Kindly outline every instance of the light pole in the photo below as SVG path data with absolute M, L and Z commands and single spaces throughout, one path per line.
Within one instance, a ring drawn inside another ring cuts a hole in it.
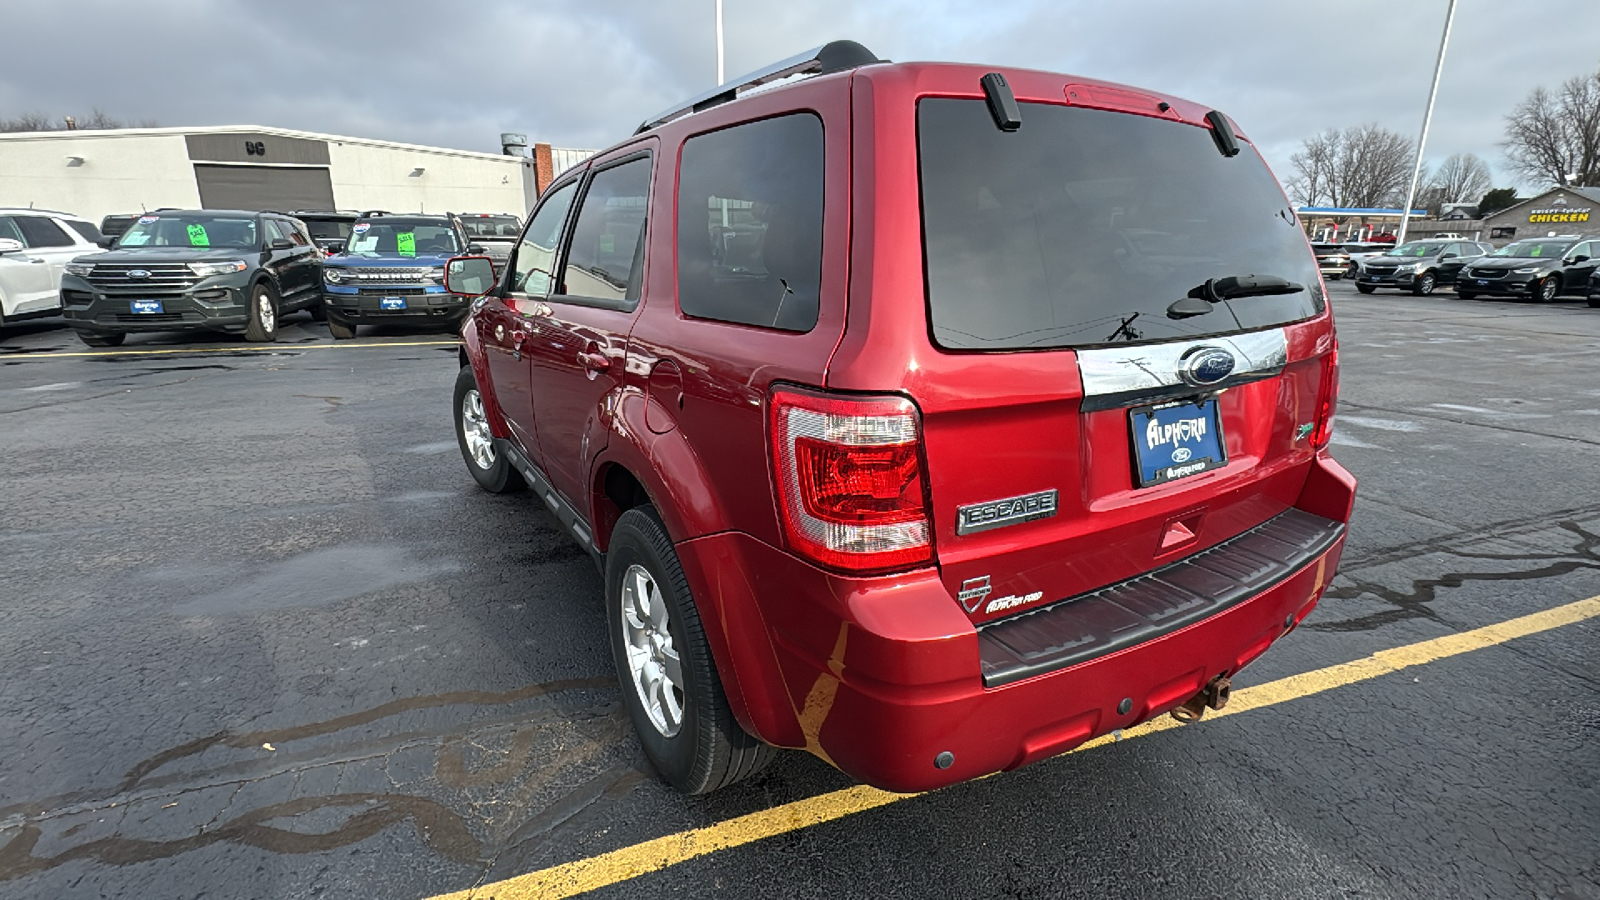
M 723 13 L 723 0 L 715 0 L 715 27 L 716 49 L 716 85 L 720 86 L 725 83 L 724 60 Z
M 1436 65 L 1421 131 L 1418 142 L 1413 172 L 1409 184 L 1396 243 L 1403 244 L 1404 242 L 1419 179 L 1425 145 L 1433 111 L 1447 46 L 1456 6 L 1456 0 L 1450 0 L 1437 58 Z

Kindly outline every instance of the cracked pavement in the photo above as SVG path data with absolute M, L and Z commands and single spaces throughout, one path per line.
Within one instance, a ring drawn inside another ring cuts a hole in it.
M 274 346 L 190 336 L 136 336 L 124 349 L 183 350 L 166 355 L 59 356 L 85 349 L 58 323 L 31 324 L 0 336 L 0 897 L 421 897 L 480 884 L 840 788 L 848 782 L 816 759 L 787 753 L 758 778 L 707 798 L 681 798 L 661 786 L 641 760 L 614 686 L 594 565 L 525 497 L 481 494 L 464 470 L 449 428 L 454 348 L 413 345 L 449 337 L 395 330 L 332 349 L 325 327 L 293 315 Z M 889 896 L 1524 897 L 1600 900 L 1600 677 L 1600 625 L 1589 621 L 1266 710 L 1085 752 L 678 865 L 598 892 L 607 896 Z M 1335 455 L 1363 481 L 1342 572 L 1309 622 L 1234 679 L 1245 687 L 1600 594 L 1600 315 L 1571 300 L 1545 306 L 1357 293 L 1332 283 L 1344 367 Z

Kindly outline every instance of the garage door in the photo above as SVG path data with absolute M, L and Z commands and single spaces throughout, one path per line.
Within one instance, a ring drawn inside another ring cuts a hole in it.
M 272 210 L 317 209 L 334 209 L 329 169 L 322 167 L 286 167 L 195 164 L 195 171 L 202 207 L 212 209 Z

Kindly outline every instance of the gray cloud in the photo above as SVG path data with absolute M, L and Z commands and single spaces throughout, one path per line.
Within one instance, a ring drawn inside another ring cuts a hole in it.
M 494 151 L 500 131 L 520 131 L 561 146 L 600 148 L 627 135 L 642 117 L 710 86 L 715 74 L 711 1 L 596 0 L 589 2 L 390 0 L 381 3 L 287 0 L 264 4 L 209 0 L 137 4 L 99 0 L 8 0 L 4 15 L 8 53 L 0 72 L 0 115 L 85 113 L 93 106 L 124 119 L 155 119 L 166 125 L 258 124 Z M 1170 92 L 1226 110 L 1256 141 L 1281 177 L 1299 140 L 1325 128 L 1373 121 L 1411 136 L 1418 130 L 1446 2 L 1249 3 L 1242 0 L 1125 0 L 1115 3 L 911 0 L 726 0 L 727 70 L 734 75 L 838 36 L 858 39 L 886 58 L 984 62 L 1078 74 Z M 1600 10 L 1592 0 L 1555 0 L 1527 5 L 1461 0 L 1427 156 L 1474 151 L 1500 169 L 1501 117 L 1536 85 L 1550 85 L 1600 66 Z

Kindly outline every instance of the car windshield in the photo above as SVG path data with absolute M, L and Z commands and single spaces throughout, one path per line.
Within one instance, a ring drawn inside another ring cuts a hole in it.
M 1220 154 L 1207 129 L 1143 116 L 1039 103 L 1022 103 L 1024 127 L 1011 133 L 999 130 L 983 100 L 928 98 L 918 104 L 918 131 L 928 305 L 934 339 L 942 348 L 978 350 L 1077 347 L 1111 343 L 1174 340 L 1264 328 L 1311 317 L 1323 308 L 1317 264 L 1283 192 L 1252 147 L 1232 159 Z M 1247 274 L 1274 276 L 1304 287 L 1292 293 L 1243 297 L 1216 303 L 1210 314 L 1169 318 L 1167 307 L 1210 279 Z
M 1559 258 L 1574 245 L 1572 241 L 1547 241 L 1530 240 L 1514 242 L 1494 252 L 1495 257 L 1529 258 Z
M 478 238 L 514 240 L 520 236 L 521 224 L 519 219 L 511 215 L 495 216 L 482 216 L 474 215 L 461 217 L 460 222 L 469 238 Z
M 353 222 L 349 220 L 302 219 L 310 232 L 313 238 L 317 240 L 347 240 L 351 234 Z
M 454 255 L 461 250 L 454 228 L 448 223 L 435 219 L 405 219 L 385 217 L 381 219 L 359 221 L 352 226 L 351 237 L 346 249 L 346 255 L 365 257 L 382 257 L 387 256 L 414 257 L 420 255 Z
M 1439 242 L 1410 242 L 1389 250 L 1384 256 L 1405 257 L 1428 257 L 1437 255 L 1446 244 Z
M 116 249 L 124 249 L 146 247 L 178 247 L 252 249 L 259 246 L 257 223 L 254 217 L 196 214 L 153 214 L 142 216 L 118 237 Z

